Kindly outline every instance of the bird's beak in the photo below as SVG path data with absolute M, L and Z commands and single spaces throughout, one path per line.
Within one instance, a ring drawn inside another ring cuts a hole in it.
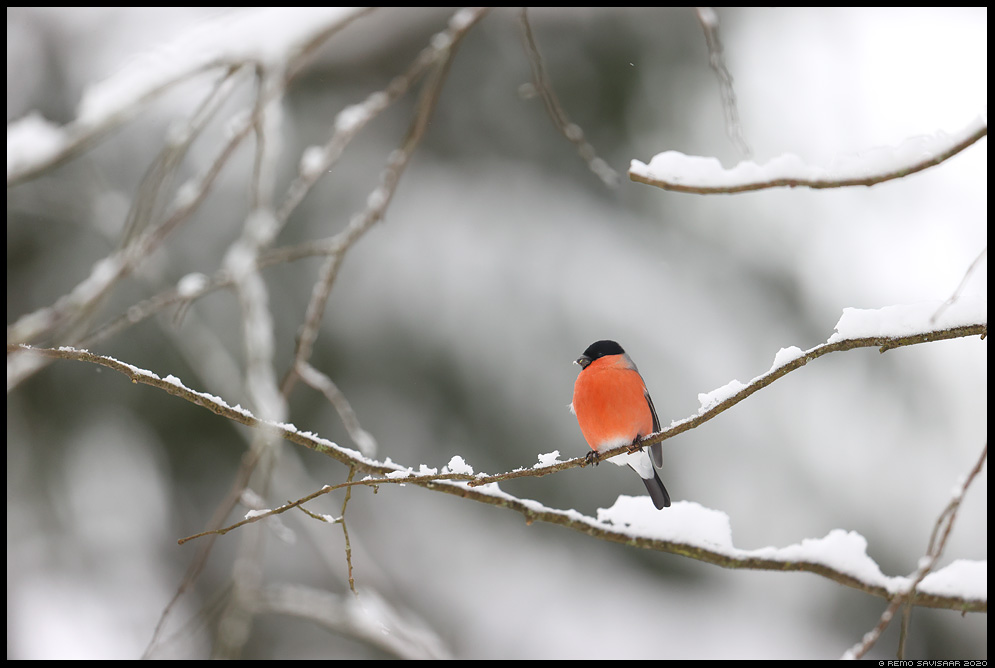
M 583 355 L 572 362 L 578 365 L 583 369 L 591 363 L 591 359 L 588 357 Z

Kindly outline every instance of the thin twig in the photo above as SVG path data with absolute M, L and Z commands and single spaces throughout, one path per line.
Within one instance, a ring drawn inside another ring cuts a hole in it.
M 432 43 L 438 51 L 438 59 L 428 79 L 424 84 L 414 117 L 401 147 L 392 152 L 381 175 L 381 184 L 368 196 L 366 209 L 354 216 L 345 229 L 333 238 L 334 251 L 328 256 L 320 270 L 319 279 L 313 287 L 304 322 L 301 326 L 292 366 L 282 385 L 282 391 L 287 395 L 298 377 L 298 367 L 309 361 L 329 296 L 345 254 L 362 235 L 384 216 L 399 181 L 426 129 L 457 47 L 466 33 L 484 14 L 478 12 L 457 20 L 456 15 L 450 21 L 450 32 L 440 39 L 433 39 Z
M 459 21 L 451 19 L 449 27 L 434 36 L 403 73 L 393 78 L 385 88 L 369 95 L 361 102 L 343 109 L 334 120 L 332 135 L 324 145 L 307 149 L 301 158 L 298 175 L 288 188 L 284 199 L 277 211 L 277 218 L 282 226 L 318 180 L 338 161 L 348 144 L 370 122 L 408 92 L 413 85 L 443 57 L 453 41 L 457 40 L 485 16 L 488 8 L 478 8 L 471 10 L 462 10 L 453 18 L 460 17 Z
M 342 519 L 341 524 L 344 540 L 344 544 L 347 567 L 349 587 L 353 594 L 358 596 L 353 573 L 352 550 L 345 518 L 347 507 L 351 497 L 352 487 L 350 484 L 346 489 L 340 513 Z M 347 479 L 347 483 L 352 483 L 357 468 L 351 466 Z
M 723 51 L 723 47 L 719 34 L 719 26 L 718 15 L 713 7 L 696 7 L 696 14 L 704 33 L 709 55 L 709 64 L 718 79 L 726 122 L 726 134 L 745 158 L 751 157 L 752 152 L 743 135 L 742 126 L 739 116 L 733 78 L 726 65 Z
M 920 566 L 909 578 L 909 583 L 894 595 L 874 628 L 863 637 L 862 641 L 851 648 L 845 653 L 844 658 L 860 659 L 870 650 L 890 623 L 898 609 L 906 602 L 911 602 L 916 593 L 916 588 L 935 566 L 941 555 L 954 525 L 958 511 L 965 493 L 982 469 L 987 458 L 987 441 L 977 461 L 964 481 L 955 492 L 951 500 L 936 521 L 929 543 L 926 556 L 920 560 Z
M 203 531 L 177 540 L 177 544 L 181 545 L 196 539 L 214 535 L 224 535 L 240 527 L 274 516 L 279 515 L 296 508 L 303 509 L 303 505 L 321 496 L 342 489 L 347 490 L 347 499 L 352 488 L 358 486 L 377 487 L 381 485 L 394 484 L 402 485 L 409 484 L 431 483 L 441 481 L 462 481 L 467 482 L 475 479 L 474 475 L 462 473 L 431 474 L 412 476 L 398 476 L 352 480 L 357 467 L 350 467 L 350 474 L 346 482 L 333 485 L 325 485 L 319 490 L 294 501 L 290 501 L 276 508 L 260 511 L 249 512 L 243 519 L 227 526 Z M 343 523 L 345 504 L 343 504 L 343 516 L 339 518 L 339 523 Z M 325 517 L 320 520 L 327 521 Z M 309 515 L 314 515 L 306 510 Z
M 143 658 L 151 658 L 152 653 L 159 644 L 165 631 L 165 625 L 175 607 L 181 598 L 194 584 L 205 567 L 217 537 L 222 534 L 217 534 L 203 544 L 190 564 L 174 594 L 161 613 L 149 642 L 143 654 Z M 219 504 L 209 522 L 207 526 L 217 527 L 221 525 L 237 503 L 248 483 L 248 475 L 255 466 L 244 465 L 239 468 L 241 478 L 237 476 L 221 504 Z M 250 450 L 243 455 L 243 459 L 257 457 L 257 452 Z M 201 535 L 209 535 L 209 531 Z
M 176 198 L 172 212 L 161 224 L 148 228 L 124 248 L 96 263 L 90 275 L 81 282 L 69 293 L 60 298 L 51 306 L 43 308 L 19 318 L 7 331 L 7 342 L 28 342 L 50 335 L 53 330 L 64 326 L 88 311 L 92 305 L 103 298 L 116 284 L 120 279 L 129 274 L 160 244 L 167 235 L 188 219 L 206 197 L 215 179 L 240 142 L 248 135 L 252 123 L 244 123 L 235 129 L 229 139 L 207 171 L 200 179 L 182 187 Z
M 535 93 L 539 95 L 550 118 L 556 127 L 565 138 L 576 146 L 579 154 L 594 174 L 599 177 L 606 186 L 613 188 L 618 186 L 621 181 L 620 175 L 598 156 L 594 148 L 587 140 L 581 127 L 570 121 L 553 89 L 545 70 L 542 57 L 537 45 L 527 13 L 527 8 L 521 8 L 520 21 L 525 49 L 533 76 L 533 88 Z
M 342 634 L 402 659 L 452 659 L 451 653 L 437 632 L 418 620 L 404 614 L 370 588 L 364 589 L 363 599 L 359 600 L 354 596 L 340 595 L 312 587 L 297 585 L 272 585 L 262 588 L 253 604 L 257 613 L 286 615 L 312 622 L 337 634 Z
M 366 456 L 371 457 L 376 455 L 377 445 L 376 441 L 372 435 L 362 427 L 350 403 L 335 383 L 326 375 L 316 369 L 308 363 L 304 362 L 298 366 L 298 373 L 303 381 L 312 388 L 322 392 L 338 413 L 348 433 L 361 452 Z
M 958 299 L 964 286 L 987 254 L 987 245 L 972 262 L 969 266 L 957 287 L 951 295 L 937 310 L 931 318 L 931 324 L 935 323 L 941 314 Z

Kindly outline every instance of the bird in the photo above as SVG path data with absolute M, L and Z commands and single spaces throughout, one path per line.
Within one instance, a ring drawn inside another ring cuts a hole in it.
M 574 385 L 573 397 L 570 409 L 576 417 L 582 433 L 592 450 L 587 457 L 592 459 L 598 452 L 623 445 L 634 445 L 647 436 L 660 430 L 660 421 L 643 379 L 631 358 L 618 343 L 612 340 L 599 340 L 592 344 L 575 361 L 581 368 Z M 628 465 L 641 477 L 656 509 L 662 509 L 671 506 L 670 496 L 656 470 L 663 465 L 662 443 L 656 443 L 649 447 L 649 454 L 641 449 L 613 457 L 611 461 L 620 466 Z

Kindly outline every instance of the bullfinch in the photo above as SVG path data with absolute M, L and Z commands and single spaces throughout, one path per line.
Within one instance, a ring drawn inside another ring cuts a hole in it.
M 617 342 L 609 340 L 602 340 L 591 344 L 575 362 L 582 368 L 575 382 L 571 411 L 575 414 L 584 437 L 594 452 L 602 451 L 623 445 L 633 445 L 643 438 L 660 430 L 660 422 L 646 386 L 633 361 Z M 650 455 L 643 450 L 616 456 L 610 460 L 617 465 L 628 465 L 641 477 L 656 508 L 661 509 L 671 506 L 671 499 L 655 469 L 663 464 L 662 444 L 657 443 L 649 447 Z

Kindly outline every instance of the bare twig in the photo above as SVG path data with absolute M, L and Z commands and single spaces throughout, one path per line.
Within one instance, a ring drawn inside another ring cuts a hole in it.
M 158 224 L 166 207 L 166 195 L 171 193 L 178 168 L 189 151 L 191 145 L 230 97 L 235 88 L 236 75 L 241 68 L 233 66 L 227 70 L 188 121 L 169 130 L 164 146 L 144 175 L 130 206 L 119 248 L 126 247 L 151 225 Z
M 309 620 L 336 633 L 348 635 L 402 659 L 447 659 L 452 657 L 444 642 L 435 631 L 419 621 L 401 613 L 371 590 L 365 588 L 363 598 L 359 600 L 352 596 L 344 596 L 309 587 L 284 585 L 262 588 L 253 604 L 257 613 L 275 613 Z
M 348 505 L 351 498 L 352 486 L 348 486 L 343 500 L 340 515 L 342 519 L 341 523 L 344 540 L 345 554 L 347 567 L 349 587 L 353 594 L 358 596 L 353 573 L 352 550 L 348 532 L 348 528 L 345 520 L 345 516 Z M 356 468 L 352 467 L 349 472 L 347 483 L 352 482 L 356 472 Z
M 937 310 L 931 318 L 931 323 L 935 323 L 941 314 L 950 306 L 956 302 L 960 295 L 963 288 L 982 260 L 986 258 L 987 254 L 987 245 L 971 263 L 957 287 L 951 295 Z
M 165 630 L 165 625 L 182 596 L 191 588 L 203 571 L 214 545 L 217 534 L 202 545 L 188 567 L 180 584 L 161 613 L 149 642 L 143 654 L 143 658 L 151 658 L 152 654 L 161 641 Z M 248 483 L 248 475 L 254 469 L 254 465 L 242 465 L 239 470 L 241 475 L 234 480 L 223 502 L 218 506 L 207 526 L 220 527 L 237 503 Z M 243 459 L 258 457 L 257 452 L 250 450 L 243 455 Z
M 148 228 L 122 249 L 95 264 L 90 275 L 81 282 L 69 293 L 60 298 L 52 305 L 21 317 L 7 329 L 7 343 L 34 341 L 49 335 L 57 328 L 62 327 L 87 313 L 93 304 L 104 297 L 120 279 L 129 274 L 160 244 L 167 235 L 188 219 L 192 212 L 197 209 L 209 191 L 215 179 L 237 146 L 248 134 L 252 123 L 243 123 L 233 131 L 231 136 L 207 171 L 201 178 L 182 187 L 176 197 L 172 211 L 160 224 Z
M 579 154 L 594 174 L 600 178 L 605 185 L 612 188 L 617 187 L 621 180 L 620 175 L 598 156 L 594 148 L 587 140 L 581 127 L 570 121 L 553 89 L 545 70 L 542 57 L 537 45 L 527 13 L 527 8 L 521 8 L 520 21 L 525 49 L 533 75 L 532 88 L 542 101 L 550 118 L 556 127 L 565 138 L 576 146 Z
M 334 406 L 351 438 L 363 454 L 370 457 L 375 456 L 377 447 L 376 441 L 372 435 L 362 427 L 354 411 L 345 396 L 330 378 L 316 369 L 308 363 L 304 362 L 296 367 L 302 380 L 311 387 L 323 393 L 330 403 Z
M 978 459 L 966 478 L 956 490 L 951 500 L 936 521 L 929 543 L 925 557 L 920 560 L 920 566 L 908 579 L 908 584 L 895 594 L 874 628 L 864 636 L 861 642 L 855 645 L 846 652 L 843 658 L 852 659 L 860 659 L 870 650 L 890 623 L 899 607 L 912 601 L 917 587 L 935 566 L 941 556 L 954 524 L 957 514 L 965 493 L 982 469 L 987 458 L 987 443 L 985 443 Z M 906 622 L 910 613 L 906 612 Z
M 450 27 L 435 36 L 404 74 L 394 78 L 384 90 L 373 93 L 362 102 L 342 111 L 336 119 L 332 137 L 323 147 L 309 149 L 302 160 L 300 173 L 290 186 L 276 214 L 278 225 L 283 226 L 293 211 L 319 179 L 338 159 L 347 145 L 360 129 L 410 89 L 449 49 L 459 39 L 485 15 L 486 8 L 459 11 L 450 22 Z M 220 269 L 209 278 L 203 276 L 196 286 L 177 285 L 130 307 L 122 314 L 80 340 L 81 347 L 89 347 L 107 340 L 124 330 L 173 305 L 186 305 L 215 290 L 232 286 L 232 277 L 226 269 Z M 338 255 L 345 252 L 359 236 L 354 228 L 348 227 L 340 233 L 323 239 L 309 240 L 291 247 L 263 250 L 257 261 L 257 269 L 310 257 Z M 371 206 L 384 204 L 378 197 L 384 193 L 379 187 L 368 199 Z M 370 225 L 378 219 L 370 216 Z
M 56 329 L 66 327 L 85 315 L 124 277 L 130 274 L 161 244 L 164 239 L 189 218 L 204 200 L 219 173 L 240 143 L 256 125 L 259 113 L 273 99 L 269 96 L 282 95 L 287 85 L 300 71 L 322 40 L 333 34 L 365 12 L 361 11 L 347 15 L 333 22 L 290 57 L 281 81 L 271 86 L 266 98 L 256 104 L 255 111 L 248 119 L 233 123 L 227 141 L 203 175 L 181 186 L 174 199 L 172 210 L 158 224 L 150 226 L 119 250 L 95 264 L 90 275 L 52 305 L 23 316 L 7 329 L 7 343 L 34 342 L 51 335 Z M 214 109 L 216 87 L 208 96 L 205 102 L 195 113 L 194 119 L 202 117 L 205 110 Z M 233 63 L 222 60 L 211 63 L 211 67 L 224 66 L 227 77 L 233 69 L 247 63 Z M 8 377 L 8 388 L 15 386 L 35 369 L 25 369 L 23 377 L 15 378 Z
M 176 542 L 181 545 L 196 539 L 213 535 L 224 535 L 237 528 L 274 516 L 279 515 L 296 508 L 302 508 L 304 504 L 326 494 L 343 489 L 349 493 L 354 486 L 365 486 L 376 487 L 383 484 L 414 484 L 448 480 L 470 481 L 474 479 L 474 475 L 453 473 L 447 474 L 432 474 L 417 476 L 410 476 L 375 478 L 367 478 L 357 481 L 353 480 L 356 468 L 352 467 L 346 482 L 335 485 L 325 485 L 319 490 L 294 501 L 290 501 L 276 508 L 263 511 L 255 511 L 247 513 L 243 519 L 228 526 L 204 531 L 180 539 Z M 343 517 L 346 508 L 348 497 L 348 493 L 342 509 Z M 351 563 L 349 571 L 351 575 Z
M 424 87 L 407 135 L 400 148 L 392 152 L 381 176 L 381 184 L 368 196 L 366 209 L 353 217 L 346 228 L 329 241 L 330 253 L 320 271 L 319 279 L 313 287 L 304 322 L 301 326 L 292 369 L 283 382 L 283 392 L 287 394 L 294 384 L 298 374 L 297 368 L 310 359 L 328 297 L 346 252 L 372 226 L 383 217 L 403 173 L 423 135 L 433 111 L 457 46 L 467 32 L 484 15 L 480 11 L 467 14 L 467 10 L 461 10 L 450 21 L 449 31 L 432 40 L 438 59 L 430 76 Z
M 277 218 L 282 226 L 313 186 L 338 160 L 349 143 L 369 122 L 406 94 L 415 83 L 433 66 L 445 57 L 466 32 L 487 14 L 487 7 L 458 11 L 450 20 L 448 27 L 434 36 L 402 75 L 395 76 L 384 89 L 370 94 L 361 102 L 343 109 L 336 117 L 331 138 L 322 147 L 311 147 L 305 151 L 300 162 L 298 176 L 289 187 L 285 198 L 277 212 Z
M 739 116 L 733 78 L 726 65 L 723 51 L 723 47 L 719 34 L 719 24 L 718 15 L 713 7 L 696 7 L 696 14 L 703 30 L 709 55 L 709 65 L 715 73 L 719 83 L 721 96 L 726 120 L 726 132 L 729 138 L 744 157 L 748 158 L 753 154 L 743 135 L 742 126 Z

